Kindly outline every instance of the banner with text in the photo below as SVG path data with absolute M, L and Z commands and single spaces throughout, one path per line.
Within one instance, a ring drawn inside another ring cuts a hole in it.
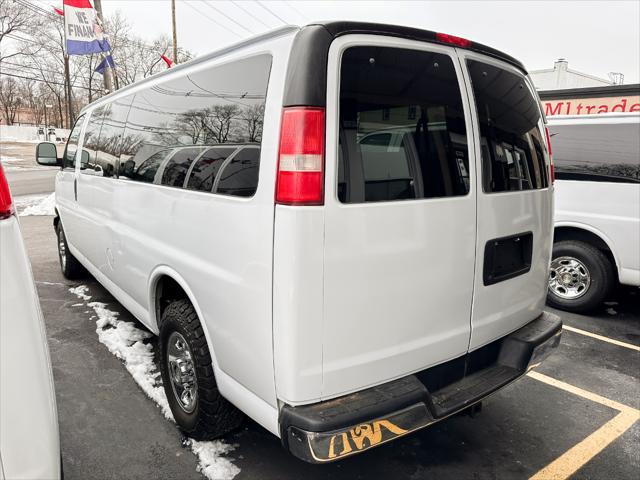
M 591 115 L 615 112 L 619 113 L 640 112 L 640 96 L 634 96 L 609 97 L 593 98 L 564 99 L 560 100 L 543 100 L 542 103 L 546 116 L 563 115 Z
M 89 0 L 64 0 L 64 15 L 66 46 L 66 53 L 69 55 L 85 55 L 109 51 L 110 47 L 108 42 L 104 37 L 102 28 L 99 24 L 96 12 Z

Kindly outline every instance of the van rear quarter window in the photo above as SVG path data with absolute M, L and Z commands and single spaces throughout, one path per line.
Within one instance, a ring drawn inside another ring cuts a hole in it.
M 460 88 L 452 59 L 448 55 L 425 51 L 386 47 L 363 46 L 348 48 L 342 56 L 340 95 L 340 149 L 338 171 L 338 199 L 344 203 L 379 202 L 465 195 L 469 192 L 469 166 L 466 130 Z
M 264 116 L 264 106 L 271 65 L 271 55 L 257 55 L 168 80 L 135 94 L 127 121 L 120 160 L 119 175 L 121 179 L 164 185 L 203 191 L 211 191 L 215 178 L 206 179 L 208 175 L 218 176 L 220 164 L 197 160 L 200 154 L 221 144 L 233 144 L 236 149 L 244 145 L 260 146 Z M 257 187 L 257 175 L 252 186 L 254 192 Z M 230 190 L 227 194 L 236 195 Z M 167 162 L 168 155 L 173 155 Z M 255 165 L 257 171 L 259 160 Z
M 498 67 L 474 60 L 467 60 L 480 126 L 483 188 L 485 192 L 493 192 L 516 191 L 545 188 L 548 184 L 547 172 L 544 154 L 544 141 L 539 126 L 541 115 L 538 102 L 526 84 L 524 77 Z
M 548 126 L 551 136 L 551 142 L 553 150 L 556 178 L 560 180 L 574 180 L 625 183 L 640 183 L 640 126 L 637 122 L 604 124 L 600 123 L 570 124 L 552 123 Z

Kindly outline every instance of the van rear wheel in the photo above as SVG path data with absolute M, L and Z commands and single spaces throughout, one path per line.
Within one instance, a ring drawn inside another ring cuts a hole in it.
M 585 312 L 598 307 L 609 293 L 614 283 L 615 277 L 613 266 L 607 257 L 598 249 L 584 242 L 570 240 L 558 242 L 554 244 L 549 276 L 549 285 L 547 299 L 547 303 L 552 306 L 564 310 L 574 312 Z
M 171 302 L 163 312 L 160 331 L 161 355 L 161 371 L 165 392 L 176 423 L 188 436 L 198 440 L 209 440 L 217 438 L 237 428 L 242 422 L 244 415 L 220 394 L 215 380 L 212 362 L 205 335 L 195 310 L 189 300 L 184 299 Z
M 62 273 L 65 278 L 72 280 L 82 277 L 85 272 L 84 268 L 72 253 L 70 252 L 63 227 L 61 222 L 58 222 L 55 228 L 57 236 L 57 246 L 60 264 Z

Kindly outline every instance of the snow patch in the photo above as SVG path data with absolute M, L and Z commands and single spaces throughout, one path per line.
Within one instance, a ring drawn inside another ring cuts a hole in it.
M 222 457 L 235 449 L 235 446 L 223 442 L 218 440 L 214 441 L 198 441 L 190 439 L 186 442 L 199 459 L 199 465 L 197 470 L 211 480 L 230 480 L 240 473 L 240 468 L 233 464 L 226 458 Z
M 112 354 L 123 361 L 126 368 L 147 396 L 153 400 L 160 408 L 164 416 L 169 420 L 174 421 L 162 384 L 161 373 L 157 371 L 154 359 L 153 345 L 144 341 L 154 336 L 150 332 L 137 328 L 134 323 L 118 320 L 119 313 L 107 308 L 107 303 L 95 302 L 88 302 L 87 306 L 92 308 L 95 314 L 98 338 L 100 342 L 104 344 Z M 187 438 L 185 445 L 190 447 L 199 460 L 198 470 L 210 480 L 232 480 L 241 470 L 227 458 L 222 457 L 237 448 L 220 440 L 202 442 Z M 73 294 L 86 301 L 92 299 L 87 293 L 89 289 L 84 285 L 68 289 Z
M 17 162 L 22 161 L 20 158 L 12 157 L 8 156 L 0 155 L 0 162 L 5 163 Z
M 55 192 L 48 195 L 33 200 L 29 203 L 22 203 L 22 205 L 16 200 L 16 207 L 18 210 L 20 216 L 32 216 L 55 215 Z M 24 208 L 20 211 L 21 206 Z
M 88 292 L 88 287 L 84 285 L 80 285 L 77 287 L 73 288 L 69 288 L 69 291 L 85 301 L 90 300 L 92 297 L 86 294 L 87 290 Z
M 612 315 L 616 315 L 617 313 L 617 311 L 615 309 L 611 308 L 607 308 L 606 311 L 607 314 Z

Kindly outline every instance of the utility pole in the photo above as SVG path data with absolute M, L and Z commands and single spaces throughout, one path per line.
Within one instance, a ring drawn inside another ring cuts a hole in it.
M 65 95 L 67 99 L 67 120 L 68 128 L 71 129 L 74 123 L 72 103 L 72 90 L 70 80 L 69 55 L 64 52 L 64 63 L 65 85 Z
M 103 74 L 105 88 L 110 94 L 113 90 L 113 73 L 111 67 L 107 64 Z M 93 0 L 95 9 L 97 13 L 99 21 L 100 26 L 102 29 L 104 25 L 102 9 L 101 0 Z M 101 56 L 103 60 L 106 59 L 104 52 Z M 93 72 L 89 72 L 90 76 Z M 104 29 L 103 32 L 104 35 Z
M 178 53 L 177 40 L 176 17 L 176 7 L 175 0 L 171 0 L 172 12 L 172 16 L 173 38 L 173 59 L 174 65 L 178 63 L 177 51 Z

